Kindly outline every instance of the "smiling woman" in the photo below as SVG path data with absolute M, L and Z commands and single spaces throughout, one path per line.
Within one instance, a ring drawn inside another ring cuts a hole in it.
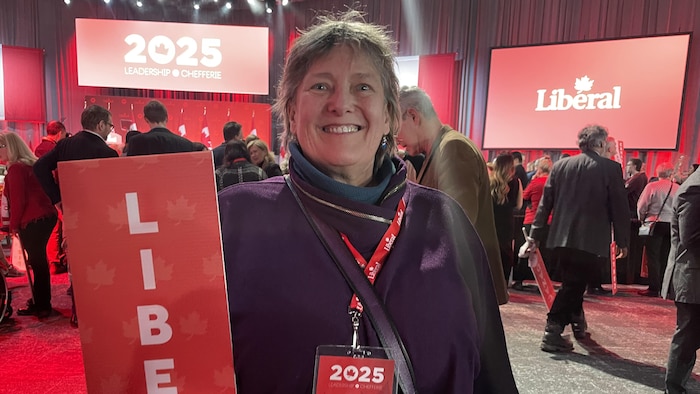
M 284 125 L 283 142 L 291 154 L 288 177 L 232 186 L 219 194 L 219 199 L 237 383 L 240 392 L 291 393 L 321 392 L 330 387 L 384 386 L 389 393 L 395 375 L 403 393 L 516 393 L 491 277 L 481 242 L 459 205 L 441 193 L 406 181 L 406 166 L 395 155 L 394 135 L 399 126 L 398 81 L 393 68 L 392 41 L 381 27 L 364 22 L 354 10 L 338 17 L 321 17 L 318 24 L 298 38 L 291 49 L 280 81 L 276 109 Z M 359 359 L 347 355 L 376 355 Z

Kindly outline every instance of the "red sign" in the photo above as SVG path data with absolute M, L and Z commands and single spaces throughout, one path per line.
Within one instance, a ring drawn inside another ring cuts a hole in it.
M 77 161 L 59 163 L 65 232 L 69 245 L 73 286 L 78 317 L 88 392 L 151 393 L 200 392 L 235 393 L 232 345 L 212 158 L 210 152 L 189 153 Z
M 229 93 L 238 93 L 267 95 L 269 91 L 269 64 L 268 57 L 269 29 L 265 27 L 226 26 L 142 21 L 99 19 L 76 19 L 76 38 L 79 86 L 89 86 Z
M 319 356 L 315 394 L 392 394 L 393 390 L 394 370 L 394 361 L 390 359 L 366 358 L 358 358 L 338 356 Z
M 617 292 L 616 264 L 617 250 L 616 252 L 617 246 L 614 240 L 611 242 L 610 249 L 611 275 L 612 293 L 614 296 Z
M 497 49 L 492 49 L 484 138 L 484 149 L 508 148 L 561 149 L 576 148 L 576 132 L 592 123 L 606 126 L 611 134 L 624 141 L 628 149 L 675 149 L 678 135 L 689 41 L 689 34 L 667 36 Z
M 533 273 L 535 279 L 540 290 L 541 295 L 548 309 L 551 310 L 556 295 L 550 278 L 545 267 L 542 256 L 538 248 L 533 251 L 529 254 L 528 263 Z

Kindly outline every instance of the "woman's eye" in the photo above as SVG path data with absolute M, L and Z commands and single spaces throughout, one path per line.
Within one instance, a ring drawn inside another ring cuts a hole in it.
M 312 86 L 312 90 L 327 90 L 328 88 L 326 84 L 322 83 L 318 83 L 313 85 Z
M 360 84 L 358 87 L 359 90 L 364 91 L 370 91 L 372 89 L 370 85 L 366 84 Z

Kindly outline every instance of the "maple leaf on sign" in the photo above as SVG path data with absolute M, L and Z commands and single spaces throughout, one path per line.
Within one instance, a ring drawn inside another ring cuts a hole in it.
M 172 280 L 172 276 L 174 264 L 166 264 L 166 261 L 160 257 L 156 257 L 154 260 L 154 268 L 157 280 L 160 281 L 167 281 Z
M 87 170 L 99 168 L 101 166 L 100 165 L 96 158 L 95 160 L 85 160 L 80 162 L 79 165 L 78 173 L 83 173 Z
M 222 277 L 223 277 L 223 263 L 220 254 L 217 253 L 208 258 L 203 258 L 203 264 L 202 262 L 204 276 L 209 277 L 210 282 Z
M 127 382 L 118 375 L 114 374 L 108 378 L 102 379 L 100 385 L 103 393 L 110 394 L 124 393 L 127 392 Z
M 234 383 L 234 370 L 232 366 L 226 366 L 219 370 L 217 369 L 214 370 L 214 383 L 217 387 L 228 388 L 234 388 L 235 384 Z
M 156 46 L 155 45 L 154 51 L 155 49 L 155 53 L 160 54 L 168 54 L 168 49 L 164 44 L 160 44 Z
M 137 339 L 139 339 L 140 335 L 138 321 L 136 316 L 128 321 L 122 321 L 122 332 L 124 337 L 130 340 L 128 345 L 131 345 L 135 343 Z
M 108 220 L 110 224 L 116 225 L 115 230 L 120 230 L 124 226 L 128 226 L 128 217 L 126 205 L 126 200 L 122 199 L 116 206 L 108 206 Z
M 65 207 L 63 209 L 63 225 L 65 229 L 70 230 L 76 229 L 78 227 L 79 217 L 79 213 Z
M 179 375 L 177 372 L 173 371 L 174 372 L 170 372 L 171 383 L 167 385 L 173 387 L 171 386 L 177 387 L 177 392 L 180 393 L 186 392 L 185 387 L 186 380 L 186 376 L 182 375 Z
M 183 334 L 189 335 L 188 340 L 192 338 L 195 335 L 204 335 L 206 332 L 208 324 L 208 320 L 203 320 L 198 312 L 194 311 L 189 314 L 186 318 L 180 318 L 180 329 Z
M 183 221 L 189 221 L 194 220 L 194 216 L 196 211 L 196 204 L 190 205 L 188 201 L 184 196 L 180 196 L 178 199 L 173 202 L 168 200 L 167 204 L 168 218 L 178 222 L 175 224 L 179 224 Z
M 590 91 L 592 88 L 594 82 L 595 81 L 590 79 L 586 76 L 584 76 L 580 78 L 576 78 L 576 83 L 575 81 L 574 89 L 577 90 L 577 94 L 579 94 L 584 91 Z
M 116 268 L 109 269 L 105 263 L 101 260 L 93 266 L 87 266 L 87 282 L 91 284 L 95 285 L 94 290 L 95 290 L 102 286 L 111 285 L 114 283 L 114 279 Z
M 81 341 L 84 345 L 91 344 L 92 344 L 93 338 L 93 334 L 94 330 L 93 327 L 81 327 L 80 329 L 80 333 Z

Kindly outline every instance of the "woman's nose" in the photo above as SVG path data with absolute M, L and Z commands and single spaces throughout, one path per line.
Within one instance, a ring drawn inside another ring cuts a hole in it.
M 327 110 L 338 114 L 342 114 L 346 112 L 350 112 L 354 106 L 354 102 L 355 98 L 350 92 L 345 89 L 337 89 L 329 96 L 327 106 Z

